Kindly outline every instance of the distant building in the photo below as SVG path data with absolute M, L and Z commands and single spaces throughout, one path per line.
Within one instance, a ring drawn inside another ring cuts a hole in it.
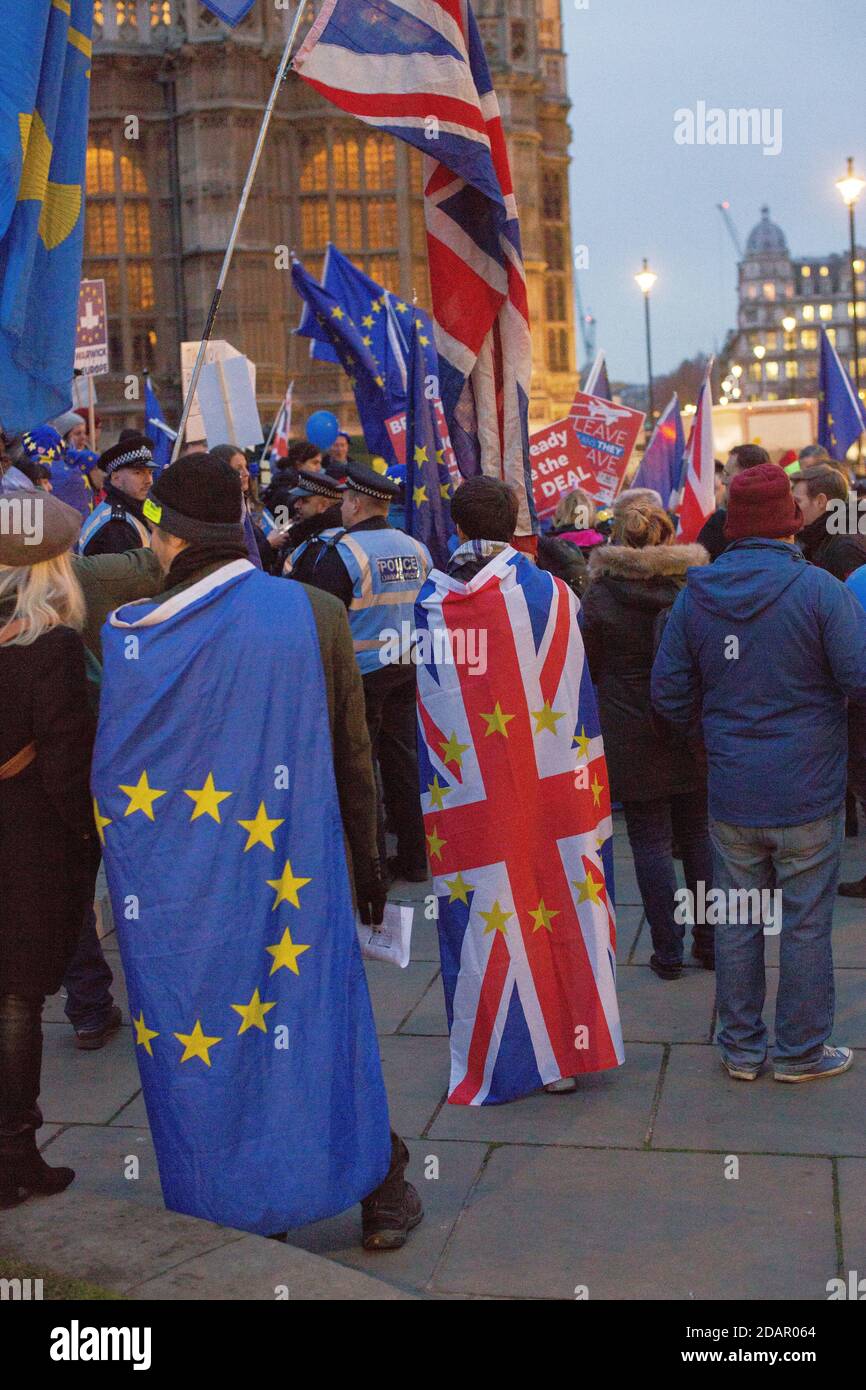
M 125 424 L 141 424 L 141 404 L 128 398 L 129 378 L 149 369 L 169 415 L 177 415 L 180 403 L 179 342 L 197 339 L 205 320 L 244 176 L 294 8 L 258 3 L 237 30 L 229 31 L 197 0 L 96 0 L 84 275 L 107 279 L 112 373 L 96 382 L 108 440 Z M 358 428 L 350 386 L 342 370 L 309 360 L 307 340 L 292 337 L 300 309 L 287 270 L 275 266 L 275 247 L 294 248 L 312 273 L 319 273 L 329 238 L 384 286 L 429 308 L 420 154 L 340 113 L 292 76 L 280 97 L 245 218 L 215 333 L 246 352 L 257 364 L 260 407 L 266 422 L 277 408 L 289 379 L 295 379 L 296 431 L 316 408 L 334 408 L 349 428 Z M 559 0 L 476 0 L 475 7 L 501 103 L 522 225 L 534 351 L 530 419 L 539 426 L 567 412 L 577 385 L 568 178 L 570 140 Z M 315 11 L 308 3 L 302 34 Z
M 726 342 L 722 364 L 722 376 L 734 383 L 730 394 L 737 400 L 774 400 L 817 396 L 819 326 L 825 326 L 851 376 L 855 380 L 854 309 L 849 252 L 833 253 L 823 257 L 791 257 L 783 231 L 770 219 L 769 207 L 761 208 L 761 220 L 749 235 L 743 260 L 739 264 L 737 327 Z M 858 248 L 859 258 L 855 263 L 859 366 L 862 386 L 866 387 L 866 251 Z

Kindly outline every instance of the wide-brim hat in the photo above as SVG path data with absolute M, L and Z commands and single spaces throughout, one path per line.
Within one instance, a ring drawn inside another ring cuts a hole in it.
M 12 567 L 29 566 L 55 558 L 74 547 L 81 529 L 82 517 L 78 511 L 42 489 L 17 489 L 13 492 L 0 494 L 0 564 Z

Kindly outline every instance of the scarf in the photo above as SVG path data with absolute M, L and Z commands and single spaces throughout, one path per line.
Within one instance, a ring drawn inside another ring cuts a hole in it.
M 248 559 L 247 547 L 244 541 L 235 542 L 201 542 L 188 544 L 175 558 L 164 581 L 163 592 L 173 589 L 182 584 L 192 581 L 203 569 L 230 563 L 239 559 Z

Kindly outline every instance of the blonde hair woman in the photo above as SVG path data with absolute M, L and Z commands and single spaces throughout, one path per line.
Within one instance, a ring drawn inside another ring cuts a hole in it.
M 38 1106 L 41 1063 L 41 1016 L 45 997 L 57 991 L 80 934 L 99 858 L 88 785 L 94 726 L 89 706 L 81 628 L 85 606 L 68 557 L 82 524 L 79 513 L 45 492 L 20 491 L 4 497 L 0 545 L 0 831 L 0 1207 L 11 1207 L 30 1194 L 61 1192 L 75 1177 L 71 1168 L 50 1168 L 37 1152 L 36 1131 L 43 1121 Z
M 593 553 L 584 605 L 583 640 L 596 686 L 612 797 L 622 804 L 638 882 L 652 937 L 651 969 L 663 980 L 674 980 L 682 974 L 684 927 L 675 920 L 676 877 L 672 853 L 674 838 L 681 849 L 686 885 L 694 891 L 698 880 L 712 884 L 712 857 L 708 831 L 705 769 L 686 742 L 665 733 L 653 722 L 649 692 L 658 623 L 684 587 L 688 567 L 708 563 L 707 552 L 699 545 L 675 545 L 674 525 L 664 510 L 640 501 L 616 511 L 611 544 Z M 692 956 L 707 969 L 714 965 L 713 927 L 695 926 Z
M 556 510 L 550 536 L 558 540 L 565 540 L 578 547 L 586 559 L 596 546 L 603 545 L 606 538 L 595 528 L 597 513 L 596 503 L 583 489 L 576 488 L 561 499 Z

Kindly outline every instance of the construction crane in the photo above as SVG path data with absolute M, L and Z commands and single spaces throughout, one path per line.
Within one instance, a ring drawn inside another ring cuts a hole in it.
M 738 260 L 742 261 L 744 257 L 744 252 L 740 239 L 733 221 L 730 215 L 730 203 L 726 200 L 716 205 L 723 219 L 736 251 Z

